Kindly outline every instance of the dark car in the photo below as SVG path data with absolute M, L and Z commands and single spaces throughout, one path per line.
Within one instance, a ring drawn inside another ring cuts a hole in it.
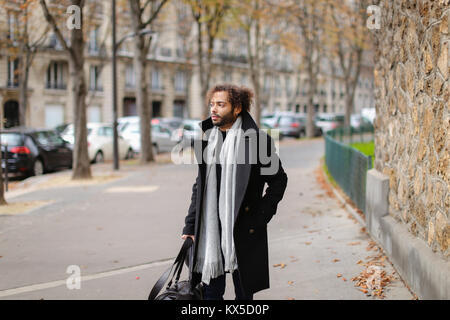
M 301 132 L 303 136 L 306 136 L 307 118 L 307 114 L 301 113 L 296 113 L 296 115 L 300 122 L 301 128 Z M 322 131 L 320 127 L 319 128 L 313 120 L 313 133 L 315 137 L 320 136 L 322 135 Z
M 35 175 L 39 175 L 62 167 L 72 168 L 72 150 L 70 144 L 63 140 L 55 131 L 43 129 L 42 130 L 22 127 L 14 127 L 16 128 L 7 129 L 0 131 L 0 136 L 2 147 L 2 168 L 5 168 L 5 160 L 6 156 L 4 146 L 7 146 L 7 151 L 8 173 L 17 174 L 28 176 Z

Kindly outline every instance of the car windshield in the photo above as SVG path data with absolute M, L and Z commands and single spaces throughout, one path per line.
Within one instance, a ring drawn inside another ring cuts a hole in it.
M 296 122 L 296 119 L 294 117 L 284 116 L 280 118 L 279 123 L 282 126 L 286 125 L 290 125 L 291 123 Z
M 322 121 L 331 122 L 338 121 L 343 122 L 344 120 L 344 116 L 338 115 L 334 116 L 317 116 L 317 121 Z
M 64 143 L 63 139 L 55 133 L 50 131 L 42 131 L 34 133 L 34 136 L 39 144 L 44 145 L 59 145 Z
M 23 145 L 22 135 L 19 133 L 2 133 L 1 136 L 1 143 L 4 145 L 11 145 L 16 146 Z

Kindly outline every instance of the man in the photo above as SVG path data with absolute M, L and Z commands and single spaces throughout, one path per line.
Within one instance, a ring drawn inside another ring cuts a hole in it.
M 272 138 L 259 129 L 249 113 L 252 102 L 253 94 L 249 89 L 226 84 L 216 86 L 209 91 L 207 101 L 210 108 L 211 116 L 199 124 L 204 134 L 201 144 L 194 143 L 194 149 L 199 165 L 198 175 L 192 189 L 191 203 L 185 221 L 182 238 L 191 237 L 194 241 L 192 278 L 194 286 L 200 282 L 204 284 L 204 300 L 223 300 L 225 289 L 225 273 L 232 273 L 236 296 L 236 300 L 252 300 L 254 293 L 269 287 L 268 249 L 267 238 L 267 224 L 276 212 L 278 203 L 283 197 L 287 182 L 287 176 L 276 153 Z M 268 186 L 263 197 L 265 182 Z

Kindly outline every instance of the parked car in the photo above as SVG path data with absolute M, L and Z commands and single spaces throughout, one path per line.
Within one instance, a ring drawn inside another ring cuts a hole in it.
M 297 118 L 299 119 L 301 128 L 301 132 L 303 136 L 306 136 L 307 118 L 307 114 L 301 113 L 296 113 Z M 320 127 L 319 128 L 313 120 L 313 132 L 315 137 L 320 136 L 322 135 L 322 131 Z
M 324 135 L 327 131 L 335 129 L 343 126 L 345 117 L 343 114 L 335 113 L 320 113 L 316 115 L 315 121 L 316 125 L 321 128 L 320 129 Z
M 303 127 L 301 122 L 296 113 L 289 111 L 277 111 L 273 113 L 266 113 L 261 116 L 261 128 L 265 127 L 279 130 L 279 137 L 282 138 L 288 136 L 299 138 L 304 135 L 305 131 Z
M 176 141 L 172 141 L 171 137 L 172 133 L 169 128 L 165 125 L 161 123 L 156 119 L 152 119 L 152 138 L 153 150 L 155 154 L 162 152 L 169 152 L 176 145 Z M 135 153 L 140 153 L 141 149 L 140 132 L 140 125 L 139 120 L 135 122 L 128 122 L 127 125 L 122 126 L 120 133 L 126 141 L 130 144 L 132 148 Z
M 370 120 L 359 114 L 352 114 L 350 118 L 351 127 L 355 129 L 368 129 L 373 128 L 373 126 Z
M 66 142 L 54 131 L 46 129 L 37 129 L 22 127 L 14 127 L 16 128 L 7 129 L 0 131 L 0 137 L 2 145 L 2 169 L 5 168 L 6 156 L 3 146 L 6 145 L 7 153 L 8 173 L 27 176 L 38 175 L 60 168 L 72 168 L 72 147 Z
M 90 161 L 94 163 L 104 162 L 106 160 L 113 160 L 113 128 L 111 124 L 107 123 L 87 123 L 87 127 L 88 153 Z M 130 159 L 135 155 L 132 147 L 120 134 L 118 139 L 119 159 Z M 62 134 L 63 139 L 73 145 L 74 143 L 74 127 L 71 123 Z
M 200 139 L 202 134 L 200 124 L 201 120 L 197 119 L 184 119 L 182 123 L 179 128 L 172 133 L 171 139 L 176 143 L 180 143 L 184 147 L 191 145 L 195 139 Z
M 178 117 L 154 117 L 156 118 L 152 118 L 152 125 L 154 124 L 158 124 L 160 123 L 167 128 L 172 132 L 179 128 L 182 123 L 183 123 L 183 119 Z
M 69 123 L 64 123 L 66 124 L 62 124 L 55 127 L 54 130 L 57 134 L 61 135 L 64 131 L 69 125 Z
M 274 121 L 273 128 L 278 129 L 281 137 L 291 137 L 300 138 L 304 133 L 304 128 L 301 123 L 299 118 L 293 113 L 280 113 L 275 116 L 276 120 Z

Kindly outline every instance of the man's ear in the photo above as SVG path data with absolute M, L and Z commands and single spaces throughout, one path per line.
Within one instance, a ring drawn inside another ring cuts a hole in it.
M 234 110 L 234 116 L 236 117 L 241 113 L 242 109 L 242 108 L 241 106 L 237 106 Z

